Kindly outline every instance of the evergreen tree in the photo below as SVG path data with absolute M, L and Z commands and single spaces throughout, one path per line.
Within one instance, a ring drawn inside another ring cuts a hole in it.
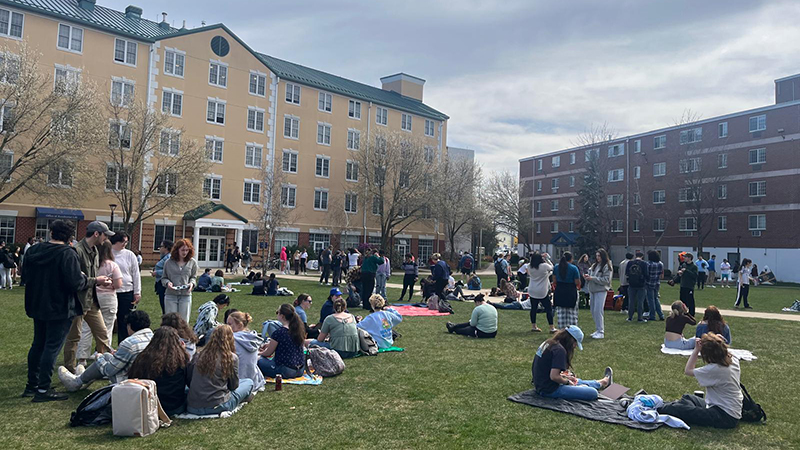
M 581 187 L 578 192 L 580 208 L 580 214 L 577 225 L 579 235 L 577 242 L 581 254 L 586 253 L 591 254 L 601 247 L 603 227 L 609 225 L 603 224 L 602 205 L 604 198 L 603 180 L 600 172 L 598 155 L 594 155 L 587 163 Z

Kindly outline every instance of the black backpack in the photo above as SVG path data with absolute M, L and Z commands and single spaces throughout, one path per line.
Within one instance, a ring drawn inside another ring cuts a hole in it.
M 495 271 L 497 275 L 502 277 L 507 275 L 504 269 L 502 264 L 503 258 L 499 258 L 495 261 L 494 265 Z
M 767 416 L 761 405 L 755 402 L 749 394 L 743 384 L 739 383 L 743 394 L 742 415 L 741 421 L 752 422 L 766 422 Z
M 116 385 L 112 384 L 92 392 L 81 402 L 76 411 L 72 412 L 69 424 L 71 427 L 104 425 L 112 422 L 112 415 L 111 394 L 112 388 Z
M 636 287 L 643 287 L 645 283 L 645 275 L 642 269 L 642 265 L 636 262 L 632 262 L 626 267 L 627 272 L 628 270 L 627 276 L 629 285 Z

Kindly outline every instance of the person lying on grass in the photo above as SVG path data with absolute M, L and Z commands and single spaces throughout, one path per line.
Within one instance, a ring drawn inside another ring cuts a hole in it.
M 740 367 L 738 359 L 730 354 L 724 338 L 710 331 L 696 341 L 695 348 L 685 367 L 685 374 L 698 380 L 699 385 L 706 388 L 705 399 L 692 394 L 684 394 L 680 400 L 667 403 L 658 409 L 659 413 L 678 417 L 688 424 L 728 429 L 736 427 L 742 415 L 743 396 L 740 385 Z M 699 368 L 695 367 L 701 353 L 705 365 Z
M 486 302 L 483 294 L 479 294 L 474 298 L 475 306 L 469 322 L 457 324 L 450 322 L 446 323 L 448 333 L 454 333 L 466 336 L 481 338 L 494 338 L 498 330 L 498 317 L 497 310 L 492 306 Z
M 613 383 L 613 372 L 610 367 L 606 367 L 604 377 L 598 380 L 588 381 L 577 378 L 571 370 L 571 362 L 575 347 L 582 351 L 583 331 L 576 325 L 572 325 L 557 332 L 552 338 L 545 341 L 539 346 L 534 357 L 532 367 L 533 383 L 537 393 L 541 396 L 551 398 L 559 398 L 569 400 L 579 400 L 592 401 L 597 399 L 599 389 L 604 389 Z

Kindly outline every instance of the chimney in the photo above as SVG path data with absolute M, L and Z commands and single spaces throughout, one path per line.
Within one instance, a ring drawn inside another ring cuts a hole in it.
M 160 28 L 169 30 L 170 28 L 170 26 L 168 22 L 167 21 L 167 14 L 166 12 L 162 12 L 162 21 L 158 24 Z
M 421 102 L 423 99 L 423 88 L 426 80 L 400 72 L 396 74 L 380 78 L 381 83 L 382 81 L 382 89 L 399 93 L 401 95 L 415 99 Z
M 132 5 L 130 5 L 126 7 L 125 12 L 126 18 L 131 19 L 140 19 L 143 11 L 142 8 Z
M 79 0 L 79 7 L 85 10 L 89 11 L 93 11 L 96 4 L 96 0 Z
M 187 30 L 186 25 L 186 21 L 184 18 L 182 25 L 181 30 Z

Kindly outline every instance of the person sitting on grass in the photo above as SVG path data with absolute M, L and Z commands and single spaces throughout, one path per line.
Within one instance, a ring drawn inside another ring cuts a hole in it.
M 208 291 L 216 292 L 220 292 L 225 284 L 224 276 L 224 272 L 221 270 L 217 270 L 211 280 L 211 284 Z
M 282 324 L 270 336 L 269 341 L 261 346 L 259 353 L 258 367 L 265 377 L 275 378 L 279 374 L 286 379 L 299 377 L 303 375 L 305 364 L 304 350 L 303 348 L 306 336 L 303 325 L 293 306 L 289 304 L 282 304 L 276 312 L 277 320 Z
M 313 300 L 310 294 L 301 293 L 293 303 L 296 312 L 300 318 L 304 325 L 305 331 L 307 336 L 312 339 L 318 337 L 319 331 L 314 323 L 309 326 L 307 316 L 307 310 L 310 310 Z
M 239 358 L 239 377 L 250 379 L 253 383 L 253 391 L 261 389 L 265 384 L 265 380 L 257 364 L 259 359 L 258 350 L 263 341 L 258 335 L 247 328 L 252 319 L 250 314 L 238 311 L 229 315 L 226 319 L 226 324 L 232 328 L 236 349 L 236 353 Z
M 199 337 L 201 341 L 205 342 L 207 338 L 206 335 L 210 334 L 219 324 L 217 318 L 220 308 L 224 309 L 230 307 L 230 297 L 225 294 L 219 294 L 214 299 L 203 304 L 198 310 L 198 317 L 194 329 L 195 334 Z
M 697 326 L 695 335 L 698 339 L 702 337 L 702 335 L 708 332 L 712 332 L 723 337 L 729 346 L 731 343 L 731 335 L 729 326 L 722 317 L 720 312 L 716 306 L 712 305 L 706 308 L 702 321 Z
M 239 362 L 235 350 L 235 343 L 232 330 L 227 324 L 218 326 L 212 334 L 208 343 L 189 364 L 187 377 L 189 388 L 187 399 L 187 412 L 196 415 L 215 415 L 236 409 L 242 402 L 247 401 L 252 392 L 253 384 L 252 380 L 245 378 L 240 380 L 238 370 Z
M 743 396 L 740 385 L 740 367 L 738 359 L 730 354 L 723 337 L 710 331 L 696 341 L 694 350 L 685 367 L 685 375 L 696 378 L 700 386 L 706 388 L 705 399 L 692 394 L 684 394 L 680 400 L 666 403 L 658 409 L 658 413 L 672 415 L 691 425 L 696 425 L 727 429 L 735 428 L 742 416 Z M 699 368 L 695 367 L 700 354 L 705 365 Z
M 168 313 L 162 316 L 160 327 L 168 326 L 174 328 L 178 333 L 180 339 L 184 345 L 184 347 L 190 358 L 192 358 L 195 354 L 198 341 L 198 337 L 181 316 L 177 313 Z
M 268 280 L 265 281 L 265 286 L 266 294 L 264 295 L 271 296 L 277 296 L 278 294 L 279 283 L 274 273 L 270 273 Z
M 203 274 L 198 277 L 198 284 L 194 291 L 203 292 L 210 291 L 212 283 L 212 278 L 210 274 L 211 268 L 205 268 Z
M 326 317 L 321 327 L 318 338 L 314 340 L 308 340 L 305 345 L 310 346 L 316 345 L 334 350 L 344 359 L 355 357 L 360 353 L 360 341 L 357 329 L 357 320 L 353 315 L 347 312 L 345 300 L 339 295 L 333 302 L 334 313 Z M 330 342 L 324 341 L 330 336 Z
M 507 303 L 511 303 L 518 300 L 520 296 L 513 283 L 504 279 L 502 279 L 500 284 L 500 288 L 501 292 L 505 295 L 505 300 L 503 300 Z
M 147 313 L 138 309 L 130 313 L 127 317 L 127 323 L 129 335 L 118 347 L 114 353 L 107 353 L 97 354 L 96 361 L 84 371 L 82 366 L 76 369 L 77 374 L 73 374 L 63 366 L 58 367 L 58 376 L 68 392 L 75 392 L 97 380 L 107 377 L 111 383 L 117 383 L 128 379 L 128 370 L 137 357 L 147 346 L 154 335 L 150 327 L 150 320 Z
M 448 279 L 448 284 L 445 290 L 445 295 L 451 294 L 455 296 L 456 298 L 461 299 L 464 295 L 462 287 L 463 283 L 460 281 L 456 282 L 455 278 L 451 275 Z
M 388 348 L 393 346 L 393 328 L 403 321 L 402 316 L 393 308 L 387 307 L 385 299 L 381 296 L 377 294 L 373 294 L 369 300 L 374 312 L 368 315 L 359 322 L 357 326 L 366 331 L 373 337 L 377 344 L 378 348 Z
M 583 331 L 576 325 L 571 325 L 559 331 L 551 338 L 543 342 L 537 349 L 532 366 L 533 383 L 536 391 L 542 397 L 590 401 L 596 400 L 598 396 L 598 390 L 606 388 L 613 383 L 613 372 L 610 367 L 606 367 L 603 379 L 588 381 L 577 378 L 571 371 L 571 362 L 575 348 L 582 350 Z
M 455 333 L 461 335 L 480 338 L 495 338 L 498 328 L 498 317 L 497 310 L 486 302 L 483 294 L 478 294 L 474 300 L 475 305 L 469 322 L 457 324 L 450 322 L 446 323 L 448 333 Z
M 338 299 L 342 299 L 342 293 L 339 288 L 333 287 L 335 288 L 330 289 L 329 296 L 326 301 L 321 308 L 320 313 L 320 318 L 316 328 L 320 328 L 328 316 L 334 313 L 334 302 Z
M 664 341 L 664 346 L 668 348 L 686 350 L 690 350 L 694 348 L 696 338 L 685 339 L 683 335 L 684 326 L 688 325 L 697 325 L 696 319 L 690 315 L 688 309 L 684 303 L 679 300 L 671 304 L 671 313 L 666 320 L 666 329 Z
M 473 274 L 473 275 L 469 277 L 467 284 L 469 290 L 481 290 L 482 286 L 480 278 L 475 274 Z
M 153 380 L 157 387 L 158 398 L 167 415 L 171 416 L 185 412 L 186 402 L 187 367 L 191 359 L 186 350 L 177 330 L 167 325 L 163 325 L 153 333 L 153 337 L 148 345 L 139 355 L 131 366 L 127 376 L 131 378 Z M 179 317 L 178 313 L 169 313 Z

